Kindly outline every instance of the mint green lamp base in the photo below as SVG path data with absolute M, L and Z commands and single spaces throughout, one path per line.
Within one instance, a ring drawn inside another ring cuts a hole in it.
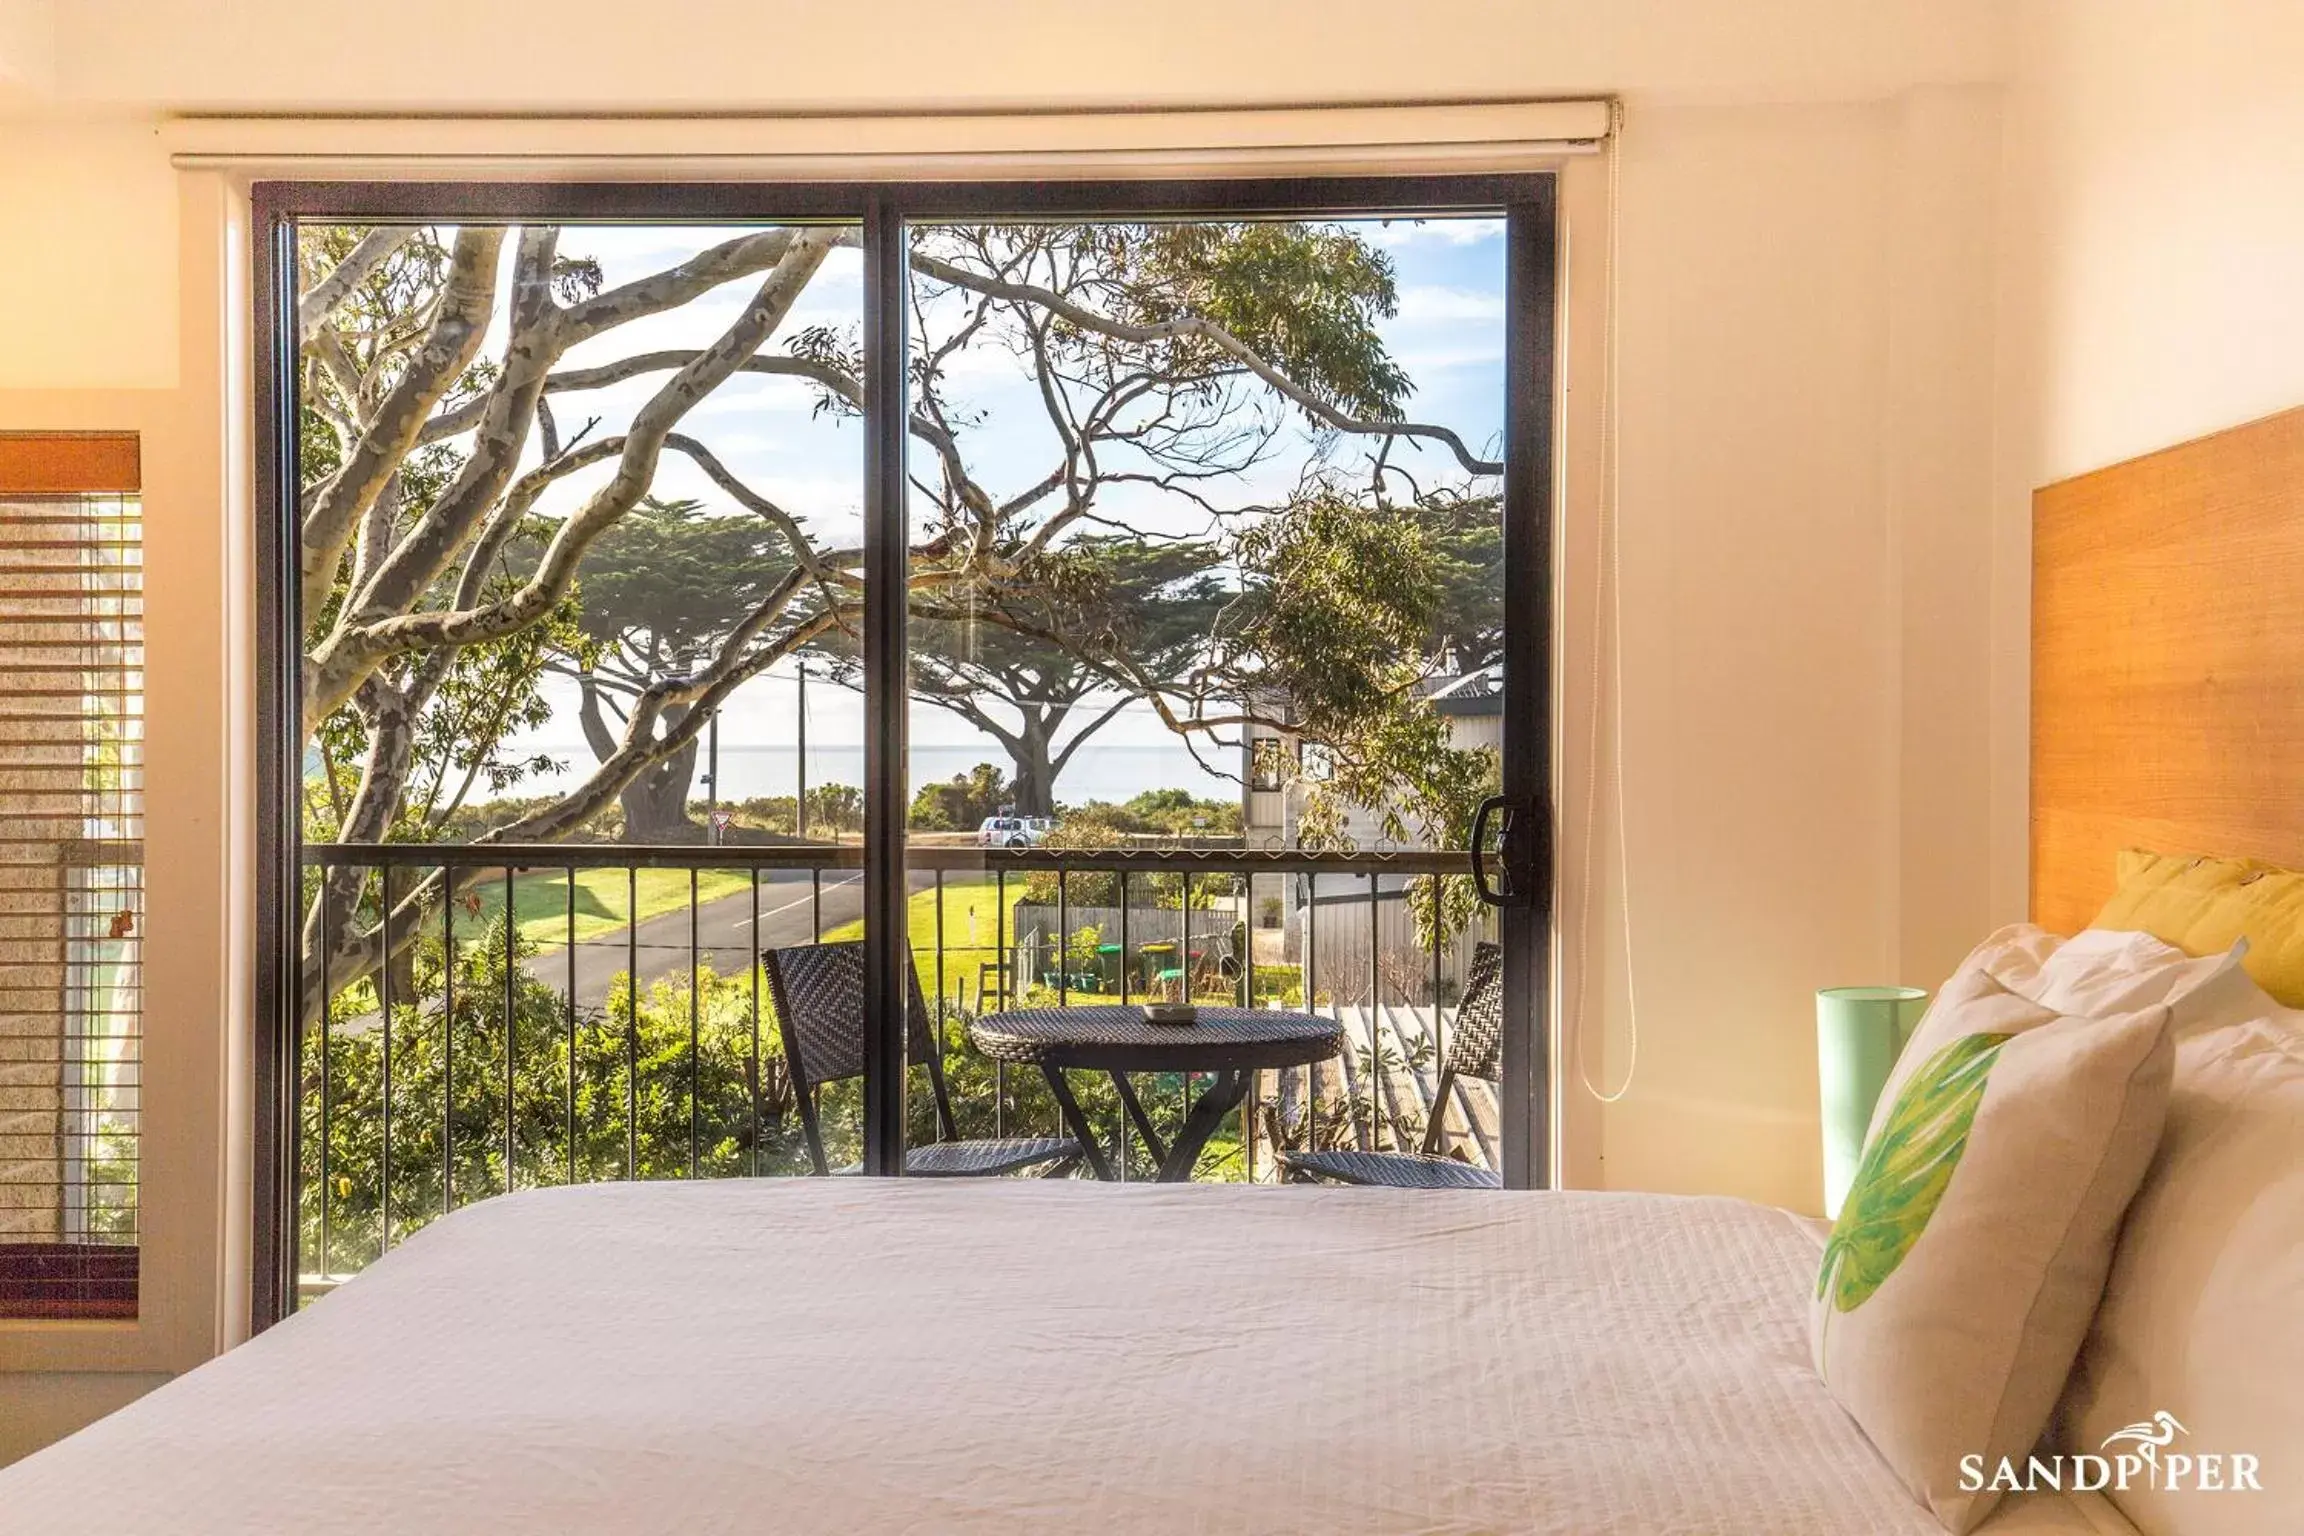
M 1816 994 L 1824 1174 L 1824 1215 L 1836 1219 L 1858 1167 L 1873 1110 L 1903 1045 L 1924 1011 L 1928 993 L 1915 987 L 1827 987 Z

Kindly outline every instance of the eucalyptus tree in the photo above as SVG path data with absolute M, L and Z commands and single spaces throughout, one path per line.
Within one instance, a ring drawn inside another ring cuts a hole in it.
M 694 499 L 667 500 L 649 496 L 597 540 L 583 562 L 575 644 L 564 645 L 548 666 L 578 685 L 577 718 L 587 745 L 599 764 L 614 758 L 634 701 L 666 682 L 687 677 L 705 664 L 788 573 L 792 564 L 784 542 L 768 523 L 752 515 L 712 516 Z M 632 777 L 621 792 L 626 837 L 634 842 L 685 841 L 702 835 L 688 810 L 699 745 L 692 735 L 683 746 Z M 675 704 L 665 710 L 665 725 L 677 730 L 688 706 Z
M 1212 539 L 1154 542 L 1134 536 L 1091 534 L 1073 540 L 1042 562 L 1031 584 L 1013 584 L 998 593 L 917 601 L 909 631 L 911 697 L 962 719 L 1006 750 L 1014 771 L 1004 803 L 1020 815 L 1053 815 L 1059 778 L 1078 751 L 1137 698 L 1098 657 L 1107 652 L 1125 653 L 1145 675 L 1173 683 L 1189 669 L 1232 593 L 1216 573 L 1226 563 L 1225 550 Z M 834 680 L 861 688 L 858 652 L 833 641 Z
M 1412 386 L 1377 331 L 1398 300 L 1388 259 L 1346 226 L 1241 223 L 954 227 L 921 230 L 910 253 L 914 347 L 906 410 L 915 498 L 906 600 L 922 623 L 979 622 L 1064 649 L 1204 752 L 1263 722 L 1324 739 L 1339 770 L 1325 794 L 1349 794 L 1401 823 L 1457 832 L 1487 759 L 1457 751 L 1412 694 L 1446 598 L 1442 547 L 1403 509 L 1430 499 L 1400 467 L 1408 444 L 1473 489 L 1502 472 L 1445 424 L 1406 419 Z M 473 661 L 581 628 L 588 580 L 619 529 L 642 526 L 667 463 L 682 461 L 773 540 L 739 611 L 720 614 L 682 665 L 632 673 L 592 767 L 486 838 L 507 843 L 565 838 L 688 750 L 712 712 L 780 659 L 857 633 L 864 602 L 861 549 L 811 532 L 837 523 L 734 472 L 713 445 L 722 418 L 699 407 L 740 378 L 797 379 L 814 397 L 807 420 L 840 422 L 862 411 L 866 379 L 853 329 L 794 322 L 796 307 L 851 233 L 817 226 L 745 230 L 613 286 L 597 263 L 561 251 L 580 231 L 476 226 L 450 229 L 307 229 L 302 259 L 301 732 L 358 766 L 321 812 L 320 832 L 346 841 L 438 835 L 412 808 L 423 742 Z M 1189 665 L 1155 665 L 1111 612 L 1116 577 L 1090 537 L 1221 550 L 1225 592 Z M 312 892 L 306 919 L 307 1018 L 323 973 L 340 987 L 366 976 L 454 891 L 445 875 L 408 879 L 385 914 L 371 884 L 345 871 Z M 970 353 L 1023 363 L 1038 401 L 1040 462 L 1019 470 L 967 396 Z M 1313 467 L 1277 496 L 1253 488 L 1288 443 L 1313 443 Z M 539 664 L 502 679 L 506 722 L 520 718 L 542 680 Z M 584 410 L 625 385 L 641 392 L 619 421 Z M 709 332 L 663 346 L 668 321 L 701 317 Z

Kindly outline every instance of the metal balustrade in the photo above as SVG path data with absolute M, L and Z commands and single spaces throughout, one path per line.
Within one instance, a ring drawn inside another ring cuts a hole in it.
M 860 934 L 862 849 L 855 844 L 675 845 L 315 844 L 304 848 L 307 999 L 301 1034 L 295 1202 L 302 1296 L 333 1285 L 439 1214 L 507 1190 L 609 1179 L 775 1176 L 808 1169 L 760 960 L 765 949 Z M 1346 1023 L 1346 1053 L 1314 1068 L 1265 1072 L 1203 1159 L 1200 1177 L 1269 1183 L 1278 1176 L 1273 1145 L 1413 1148 L 1438 1113 L 1452 1154 L 1496 1167 L 1496 1105 L 1483 1084 L 1459 1083 L 1445 1104 L 1433 1098 L 1449 1018 L 1486 910 L 1468 928 L 1419 938 L 1406 895 L 1470 872 L 1464 853 L 1252 851 L 1236 847 L 1096 850 L 911 847 L 911 945 L 964 1136 L 1040 1135 L 1060 1129 L 1045 1083 L 974 1053 L 965 1024 L 1001 1007 L 1186 997 L 1200 1002 L 1313 1009 Z M 1140 1074 L 1133 1080 L 1077 1084 L 1123 1178 L 1150 1174 L 1128 1098 L 1156 1125 L 1180 1123 L 1193 1095 L 1185 1074 Z M 854 1084 L 826 1086 L 815 1103 L 827 1135 L 855 1137 L 861 1104 Z M 936 1134 L 920 1093 L 911 1125 L 916 1141 Z M 389 910 L 393 953 L 379 965 L 371 952 Z

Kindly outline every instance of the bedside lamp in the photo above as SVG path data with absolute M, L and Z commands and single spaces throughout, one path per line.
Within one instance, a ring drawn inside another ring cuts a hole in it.
M 1819 1075 L 1824 1162 L 1824 1215 L 1835 1220 L 1857 1171 L 1873 1109 L 1904 1042 L 1923 1013 L 1928 994 L 1923 989 L 1886 986 L 1825 988 L 1816 993 Z

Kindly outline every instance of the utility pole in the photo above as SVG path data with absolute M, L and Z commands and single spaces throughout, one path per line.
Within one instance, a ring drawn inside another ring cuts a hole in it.
M 720 791 L 718 777 L 719 728 L 720 710 L 715 706 L 708 721 L 707 769 L 709 841 L 716 846 L 721 840 L 718 818 Z
M 797 731 L 797 772 L 798 792 L 796 802 L 796 836 L 806 839 L 808 823 L 806 666 L 804 659 L 797 663 L 798 685 Z

